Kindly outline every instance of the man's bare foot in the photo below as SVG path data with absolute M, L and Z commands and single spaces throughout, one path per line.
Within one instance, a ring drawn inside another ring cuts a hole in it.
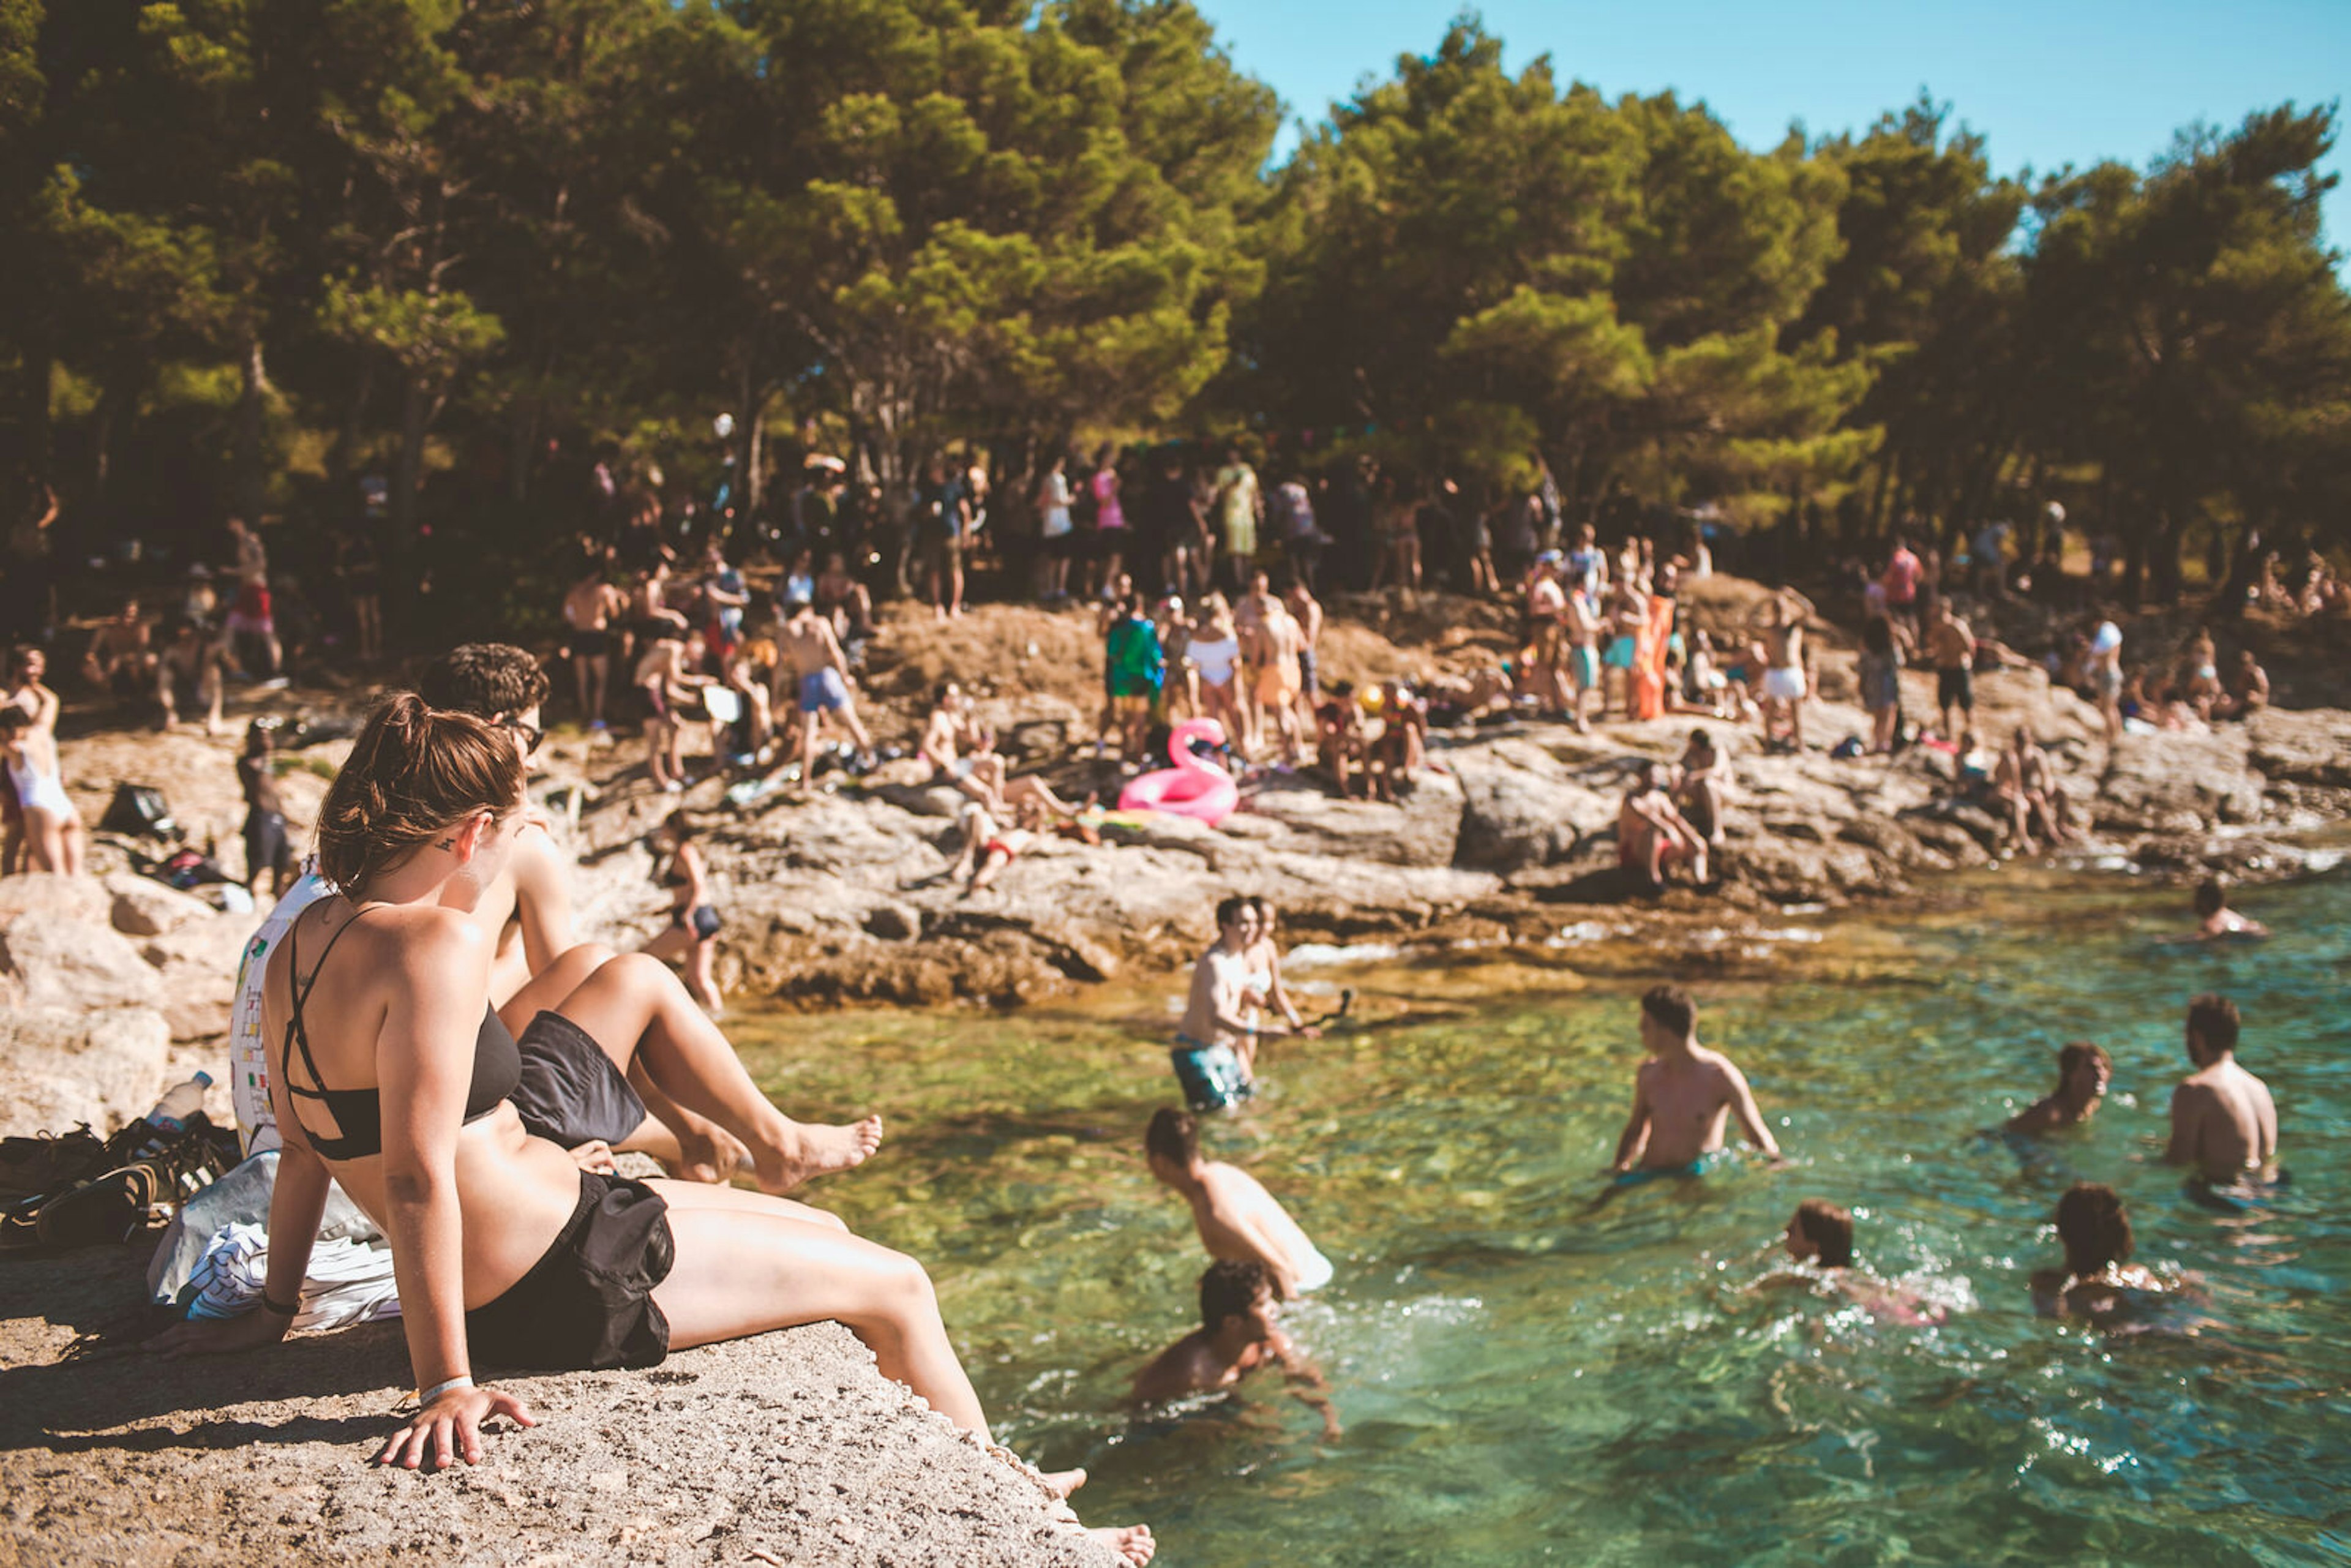
M 715 1124 L 706 1124 L 707 1134 L 680 1132 L 677 1135 L 681 1158 L 674 1175 L 680 1178 L 716 1186 L 730 1181 L 737 1171 L 752 1163 L 748 1148 L 729 1131 Z
M 883 1138 L 882 1118 L 876 1113 L 852 1124 L 814 1124 L 789 1123 L 782 1146 L 757 1165 L 757 1185 L 764 1191 L 781 1196 L 810 1179 L 855 1167 L 871 1155 Z
M 1155 1552 L 1155 1544 L 1148 1526 L 1141 1524 L 1121 1528 L 1100 1528 L 1090 1530 L 1089 1535 L 1118 1554 L 1121 1562 L 1137 1568 L 1151 1562 Z
M 1042 1478 L 1050 1494 L 1057 1500 L 1064 1500 L 1083 1485 L 1088 1478 L 1088 1472 L 1081 1467 L 1057 1472 L 1042 1472 Z

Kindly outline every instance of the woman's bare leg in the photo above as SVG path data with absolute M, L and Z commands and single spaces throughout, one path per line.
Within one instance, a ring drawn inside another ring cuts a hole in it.
M 688 988 L 705 1008 L 716 1010 L 723 1004 L 723 995 L 715 977 L 715 958 L 717 944 L 716 937 L 695 940 L 686 968 Z
M 663 1091 L 686 1108 L 716 1122 L 745 1141 L 751 1150 L 759 1186 L 778 1195 L 814 1176 L 853 1167 L 872 1154 L 883 1135 L 878 1114 L 847 1125 L 799 1124 L 783 1115 L 756 1087 L 724 1036 L 686 991 L 677 976 L 658 959 L 640 954 L 620 956 L 599 967 L 554 1009 L 589 1033 L 625 1071 L 632 1061 L 640 1061 Z

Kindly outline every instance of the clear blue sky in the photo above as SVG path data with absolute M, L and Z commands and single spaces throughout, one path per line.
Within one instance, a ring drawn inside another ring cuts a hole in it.
M 1547 53 L 1559 78 L 1586 81 L 1607 96 L 1675 89 L 1685 100 L 1702 99 L 1746 145 L 1774 146 L 1793 120 L 1815 136 L 1866 127 L 1880 112 L 1907 106 L 1923 87 L 1984 138 L 1995 170 L 2047 172 L 2116 158 L 2142 168 L 2170 145 L 2175 130 L 2199 119 L 2225 130 L 2255 108 L 2351 99 L 2351 0 L 1976 0 L 1970 5 L 1905 0 L 1823 0 L 1783 5 L 1716 0 L 1493 0 L 1479 8 L 1488 31 L 1504 40 L 1510 72 Z M 1194 0 L 1241 68 L 1280 92 L 1291 122 L 1276 152 L 1286 156 L 1301 120 L 1318 122 L 1364 78 L 1390 77 L 1397 55 L 1431 53 L 1457 9 L 1446 0 Z M 2338 188 L 2325 202 L 2327 242 L 2351 250 L 2351 193 Z M 2324 167 L 2340 176 L 2351 169 L 2340 145 Z

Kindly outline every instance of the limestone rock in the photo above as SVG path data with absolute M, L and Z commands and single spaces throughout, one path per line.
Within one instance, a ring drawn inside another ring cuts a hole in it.
M 103 879 L 104 889 L 110 897 L 110 921 L 115 929 L 132 937 L 159 936 L 192 923 L 223 918 L 219 911 L 204 900 L 146 877 L 128 873 L 112 873 Z M 258 916 L 238 916 L 249 925 L 258 925 Z
M 159 1009 L 166 1002 L 163 983 L 130 939 L 99 921 L 26 911 L 0 925 L 0 968 L 13 982 L 19 1005 L 81 1009 L 126 1006 Z
M 1573 779 L 1552 752 L 1525 740 L 1505 739 L 1484 747 L 1452 751 L 1447 756 L 1463 789 L 1463 811 L 1455 861 L 1461 866 L 1508 873 L 1568 859 L 1584 839 L 1614 827 L 1618 800 Z
M 97 1009 L 41 1007 L 0 1009 L 0 1077 L 9 1084 L 9 1092 L 0 1099 L 0 1136 L 64 1130 L 87 1121 L 103 1135 L 118 1124 L 147 1113 L 164 1088 L 171 1034 L 162 1014 L 147 1008 Z

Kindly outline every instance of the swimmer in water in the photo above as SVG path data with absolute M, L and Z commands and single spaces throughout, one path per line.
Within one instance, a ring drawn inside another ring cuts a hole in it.
M 1619 1180 L 1662 1175 L 1698 1175 L 1722 1149 L 1727 1119 L 1735 1112 L 1744 1136 L 1773 1162 L 1782 1158 L 1741 1072 L 1728 1057 L 1698 1043 L 1695 1003 L 1682 988 L 1661 984 L 1641 997 L 1640 1037 L 1650 1055 L 1636 1071 L 1633 1108 L 1618 1145 L 1613 1171 Z
M 1329 1282 L 1333 1269 L 1280 1204 L 1255 1178 L 1234 1166 L 1200 1157 L 1197 1120 L 1188 1113 L 1164 1107 L 1153 1115 L 1144 1141 L 1147 1166 L 1154 1178 L 1188 1201 L 1201 1242 L 1212 1260 L 1261 1262 L 1274 1281 L 1280 1297 L 1288 1300 Z
M 2271 934 L 2262 924 L 2235 912 L 2229 907 L 2225 885 L 2220 877 L 2210 877 L 2200 883 L 2194 893 L 2194 907 L 2199 922 L 2194 939 L 2206 941 L 2223 938 L 2264 939 Z
M 2277 1117 L 2273 1097 L 2264 1082 L 2238 1064 L 2234 1056 L 2241 1022 L 2234 1002 L 2209 992 L 2193 998 L 2189 1006 L 2185 1029 L 2186 1050 L 2196 1070 L 2178 1085 L 2170 1104 L 2171 1131 L 2165 1163 L 2189 1166 L 2196 1179 L 2212 1188 L 2233 1189 L 2277 1182 Z
M 2043 1316 L 2112 1319 L 2126 1313 L 2133 1297 L 2163 1293 L 2165 1283 L 2143 1266 L 2128 1262 L 2135 1246 L 2131 1228 L 2117 1193 L 2103 1184 L 2078 1182 L 2059 1200 L 2054 1219 L 2066 1256 L 2065 1269 L 2036 1270 L 2031 1281 L 2036 1310 Z
M 1295 1397 L 1322 1416 L 1324 1438 L 1335 1441 L 1343 1433 L 1325 1376 L 1279 1326 L 1280 1304 L 1273 1277 L 1260 1261 L 1219 1260 L 1204 1272 L 1198 1287 L 1202 1324 L 1159 1355 L 1134 1378 L 1132 1398 L 1138 1405 L 1156 1404 L 1192 1394 L 1232 1388 L 1254 1372 L 1270 1364 L 1281 1368 Z
M 1855 1223 L 1850 1210 L 1816 1197 L 1802 1200 L 1785 1228 L 1783 1246 L 1789 1258 L 1882 1321 L 1917 1325 L 1938 1324 L 1946 1319 L 1946 1310 L 1908 1291 L 1873 1277 L 1855 1264 Z M 1765 1283 L 1794 1282 L 1811 1276 L 1771 1276 Z
M 2067 1043 L 2060 1051 L 2058 1085 L 2054 1091 L 2010 1120 L 2003 1130 L 2013 1133 L 2043 1132 L 2085 1124 L 2096 1112 L 2111 1082 L 2111 1060 L 2104 1050 L 2093 1042 L 2078 1040 Z

